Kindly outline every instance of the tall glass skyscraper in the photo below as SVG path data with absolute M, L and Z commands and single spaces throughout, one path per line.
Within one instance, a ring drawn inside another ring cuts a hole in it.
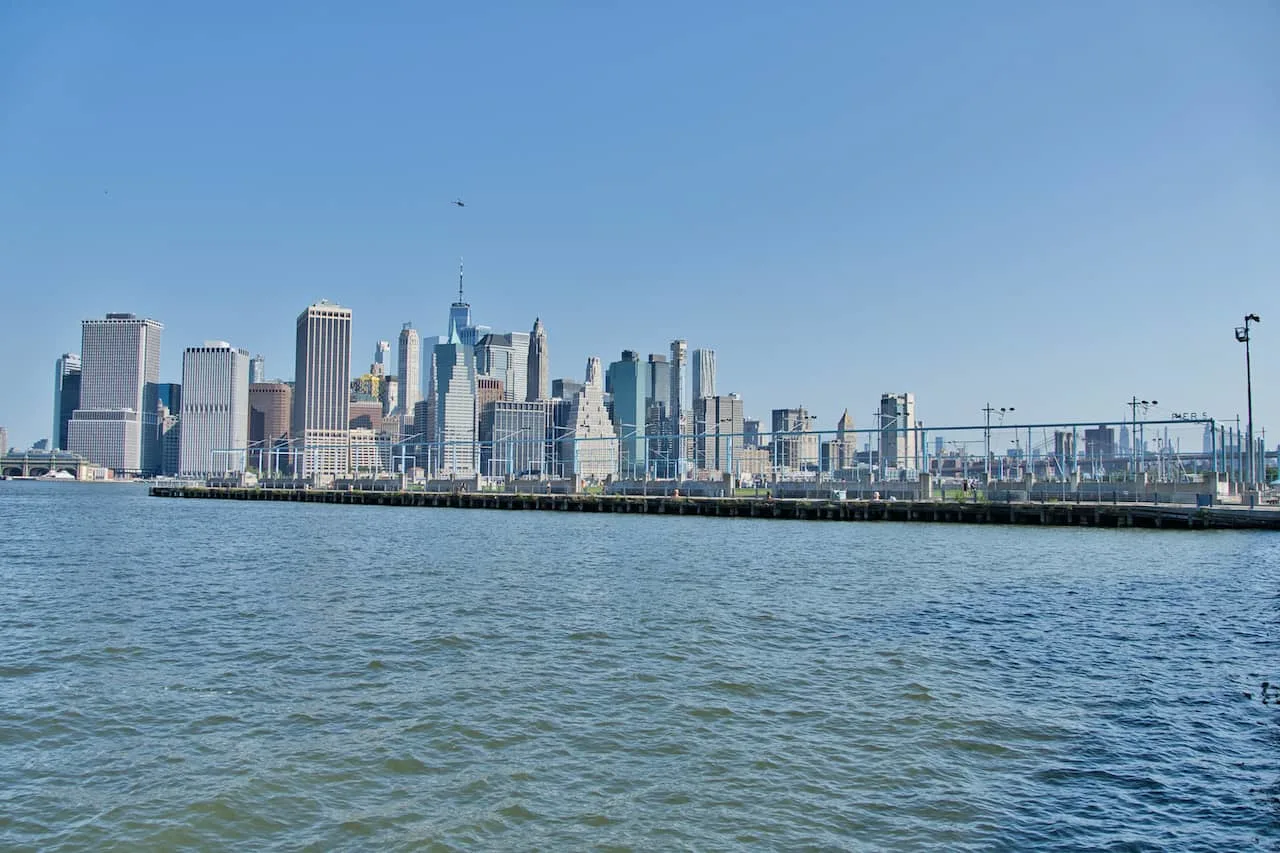
M 303 473 L 310 476 L 344 476 L 349 472 L 350 458 L 349 410 L 352 310 L 322 300 L 310 306 L 299 315 L 297 322 L 295 384 L 293 400 L 292 437 L 301 443 Z
M 473 325 L 471 321 L 470 304 L 465 301 L 463 294 L 463 271 L 461 261 L 459 268 L 458 300 L 450 306 L 448 330 L 444 340 L 449 341 L 456 332 L 461 343 L 468 347 L 474 347 L 482 336 L 492 330 L 487 326 Z
M 630 476 L 640 476 L 644 475 L 647 456 L 647 445 L 645 441 L 645 429 L 647 417 L 646 401 L 649 387 L 648 364 L 639 360 L 637 352 L 626 350 L 621 353 L 621 359 L 610 364 L 606 374 L 606 386 L 612 395 L 613 409 L 613 423 L 619 439 L 619 453 L 622 469 Z
M 74 412 L 80 405 L 81 363 L 79 354 L 67 353 L 56 359 L 53 414 L 53 430 L 51 436 L 52 450 L 68 450 L 68 425 Z
M 457 328 L 451 325 L 449 341 L 434 347 L 435 395 L 435 441 L 439 450 L 435 466 L 441 475 L 453 477 L 469 477 L 476 473 L 479 463 L 478 447 L 476 443 L 476 395 L 477 381 L 473 348 L 460 340 Z
M 82 326 L 80 403 L 68 426 L 67 449 L 119 474 L 152 474 L 159 471 L 162 462 L 156 419 L 162 324 L 150 319 L 138 319 L 135 314 L 113 313 L 100 320 L 84 320 Z

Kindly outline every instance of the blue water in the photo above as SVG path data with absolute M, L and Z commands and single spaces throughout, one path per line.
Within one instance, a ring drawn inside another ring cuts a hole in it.
M 1262 681 L 1280 682 L 1280 535 L 1260 533 L 995 528 L 916 524 L 822 523 L 159 500 L 135 486 L 0 482 L 0 847 L 7 850 L 680 849 L 1218 850 L 1280 847 L 1280 706 L 1263 701 Z

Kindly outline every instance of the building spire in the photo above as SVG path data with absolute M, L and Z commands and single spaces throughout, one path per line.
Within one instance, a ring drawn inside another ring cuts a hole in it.
M 463 293 L 463 258 L 460 256 L 459 269 L 459 287 L 458 304 L 464 304 Z

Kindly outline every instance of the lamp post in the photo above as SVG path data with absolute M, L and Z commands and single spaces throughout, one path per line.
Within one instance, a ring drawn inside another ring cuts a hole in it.
M 1249 468 L 1248 478 L 1246 482 L 1251 490 L 1256 486 L 1256 473 L 1255 451 L 1253 433 L 1250 345 L 1250 323 L 1260 323 L 1260 318 L 1255 312 L 1244 316 L 1244 325 L 1234 330 L 1237 341 L 1245 344 L 1246 354 L 1247 417 L 1247 434 L 1248 448 L 1247 457 Z
M 1140 438 L 1142 439 L 1141 444 L 1145 453 L 1145 444 L 1144 435 L 1140 435 L 1137 414 L 1138 407 L 1142 407 L 1145 424 L 1145 416 L 1149 407 L 1158 405 L 1158 400 L 1139 400 L 1135 395 L 1129 403 L 1132 413 L 1131 462 L 1135 480 L 1137 476 L 1140 458 L 1139 449 Z
M 994 413 L 999 415 L 1001 424 L 1003 423 L 1004 416 L 1015 411 L 1015 407 L 1003 407 L 995 408 L 988 402 L 982 410 L 986 416 L 984 433 L 985 441 L 984 445 L 985 451 L 985 478 L 990 483 L 991 467 L 990 463 L 991 455 L 990 448 L 991 416 Z

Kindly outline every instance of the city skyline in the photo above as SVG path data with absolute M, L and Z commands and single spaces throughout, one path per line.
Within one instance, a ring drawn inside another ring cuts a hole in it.
M 1248 312 L 1264 318 L 1254 332 L 1255 423 L 1277 423 L 1279 261 L 1272 222 L 1280 221 L 1280 110 L 1274 45 L 1280 33 L 1280 8 L 1250 3 L 1228 6 L 1029 7 L 993 16 L 942 6 L 928 10 L 819 3 L 781 16 L 771 8 L 564 11 L 508 9 L 510 28 L 475 10 L 402 9 L 385 17 L 353 7 L 324 17 L 265 13 L 243 39 L 243 62 L 227 63 L 221 33 L 185 9 L 149 18 L 103 8 L 89 21 L 64 8 L 25 6 L 2 13 L 0 75 L 9 109 L 0 118 L 4 336 L 0 336 L 0 416 L 14 445 L 27 445 L 50 432 L 49 362 L 78 348 L 79 320 L 126 309 L 167 323 L 162 376 L 179 378 L 181 346 L 225 338 L 262 353 L 272 379 L 293 359 L 278 331 L 297 307 L 327 295 L 357 310 L 353 350 L 365 354 L 410 318 L 439 335 L 459 256 L 466 257 L 467 293 L 484 324 L 525 332 L 539 316 L 553 334 L 553 377 L 575 376 L 586 355 L 660 351 L 676 337 L 717 350 L 720 388 L 741 394 L 754 415 L 803 404 L 825 426 L 891 387 L 915 392 L 934 424 L 975 422 L 986 399 L 998 399 L 1039 420 L 1070 413 L 1115 422 L 1133 395 L 1226 419 L 1245 412 L 1243 352 L 1230 333 Z M 513 83 L 504 64 L 475 61 L 499 54 L 526 71 Z M 791 354 L 798 345 L 817 368 L 798 372 Z M 288 60 L 294 48 L 311 51 L 304 66 Z
M 472 371 L 480 376 L 486 372 L 477 368 L 484 358 L 480 351 L 494 347 L 493 341 L 505 342 L 504 346 L 510 349 L 513 336 L 522 340 L 522 348 L 518 349 L 519 370 L 516 365 L 517 358 L 512 358 L 510 365 L 511 374 L 516 378 L 515 384 L 521 387 L 528 387 L 530 383 L 525 367 L 530 352 L 529 347 L 532 339 L 529 333 L 496 332 L 494 326 L 472 323 L 470 303 L 455 301 L 449 309 L 446 326 L 476 341 L 475 345 L 470 347 L 464 346 L 473 362 Z M 709 372 L 714 391 L 716 364 L 715 350 L 707 347 L 688 349 L 683 371 L 670 371 L 666 374 L 673 385 L 679 380 L 688 389 L 692 388 L 694 377 L 699 371 L 699 358 L 709 363 Z M 792 405 L 796 405 L 795 401 L 778 400 L 761 403 L 747 400 L 744 413 L 757 416 L 748 420 L 761 420 L 770 413 L 775 413 Z M 853 406 L 862 404 L 851 400 L 838 409 L 839 413 L 829 422 L 825 423 L 817 415 L 807 414 L 813 429 L 822 432 L 830 432 L 839 429 L 839 420 Z M 78 367 L 80 355 L 73 352 L 66 352 L 54 359 L 55 375 L 54 391 L 51 398 L 54 402 L 53 412 L 57 413 L 59 383 L 64 371 L 63 362 L 69 361 Z M 1085 415 L 1084 420 L 1096 421 L 1100 424 L 1110 424 L 1119 429 L 1122 439 L 1127 433 L 1126 423 L 1132 418 L 1132 403 L 1125 402 L 1122 409 L 1129 414 L 1118 417 L 1108 417 L 1090 418 Z M 420 375 L 428 375 L 431 359 L 431 354 L 437 342 L 448 343 L 444 337 L 429 336 L 424 340 L 428 344 L 419 361 Z M 650 353 L 647 364 L 640 357 L 639 351 L 623 349 L 623 358 L 632 357 L 651 370 L 655 359 L 659 361 L 661 367 L 669 367 L 665 355 Z M 321 305 L 328 305 L 346 312 L 348 333 L 353 340 L 359 323 L 351 320 L 354 315 L 353 309 L 336 305 L 325 300 L 321 300 L 310 307 L 315 308 Z M 982 410 L 978 409 L 979 417 L 964 422 L 944 423 L 935 419 L 928 421 L 928 425 L 934 427 L 942 426 L 951 427 L 962 426 L 977 427 L 982 421 Z M 686 397 L 681 403 L 687 416 L 696 402 L 695 394 L 686 390 Z M 1161 407 L 1153 403 L 1145 407 L 1148 420 L 1161 417 Z M 553 366 L 551 373 L 556 382 L 567 381 L 577 382 L 572 373 L 561 375 Z M 296 381 L 296 376 L 285 376 L 272 373 L 268 382 L 285 382 L 291 384 Z M 678 339 L 669 342 L 671 357 L 676 359 L 678 346 L 687 346 L 685 339 Z M 1042 417 L 1023 418 L 1028 421 L 1054 422 L 1054 416 L 1068 413 L 1050 413 Z M 381 353 L 384 357 L 389 358 L 383 347 L 387 342 L 379 337 L 375 347 L 375 359 Z M 1255 417 L 1255 430 L 1259 439 L 1264 438 L 1266 425 Z M 536 329 L 542 334 L 544 345 L 548 335 L 540 317 L 535 320 Z M 347 368 L 349 377 L 355 376 L 357 372 L 352 361 L 356 356 L 349 354 Z M 248 363 L 254 369 L 266 359 L 260 354 L 249 359 Z M 158 386 L 170 384 L 181 388 L 181 383 L 172 382 L 161 374 Z M 10 428 L 8 433 L 11 446 L 31 446 L 31 442 L 14 444 L 13 432 Z M 903 451 L 905 455 L 915 458 L 921 451 L 913 445 L 909 452 Z M 1230 427 L 1234 417 L 1217 418 L 1220 424 Z M 513 398 L 511 390 L 506 390 L 505 399 L 520 401 L 518 391 Z M 117 313 L 107 317 L 132 318 L 133 314 Z M 651 373 L 648 382 L 648 395 L 653 396 L 652 377 Z M 48 440 L 53 447 L 53 436 L 40 435 L 39 440 Z M 894 440 L 902 442 L 911 442 L 910 437 L 904 435 Z M 908 393 L 904 395 L 913 399 L 909 409 L 914 412 L 914 394 Z M 402 333 L 409 331 L 410 323 L 401 323 Z M 394 383 L 399 378 L 399 374 L 388 374 L 388 378 Z M 835 408 L 827 401 L 819 400 L 819 405 Z M 1212 412 L 1191 412 L 1213 418 Z M 891 450 L 885 450 L 886 455 L 892 458 L 896 454 Z M 396 366 L 403 371 L 405 366 L 401 359 Z M 741 394 L 733 391 L 725 393 L 742 398 Z M 891 395 L 879 395 L 884 406 L 884 399 Z M 399 413 L 399 407 L 393 404 L 394 413 Z M 148 317 L 146 323 L 158 322 Z M 179 345 L 178 350 L 181 354 L 185 348 Z M 1268 437 L 1268 446 L 1272 446 L 1271 437 Z M 413 334 L 417 338 L 417 329 L 413 328 Z M 801 410 L 808 411 L 808 407 L 803 405 Z M 81 323 L 90 322 L 92 318 L 88 318 Z M 891 414 L 886 416 L 891 420 L 895 415 Z M 301 324 L 302 316 L 296 319 Z M 69 414 L 64 412 L 64 417 L 69 418 Z M 164 323 L 157 323 L 163 329 Z M 1174 410 L 1167 407 L 1170 414 Z M 593 354 L 587 357 L 600 357 Z M 1255 396 L 1255 408 L 1258 401 Z M 348 402 L 349 407 L 355 402 Z M 916 419 L 912 414 L 911 421 Z M 512 352 L 512 357 L 518 353 Z

